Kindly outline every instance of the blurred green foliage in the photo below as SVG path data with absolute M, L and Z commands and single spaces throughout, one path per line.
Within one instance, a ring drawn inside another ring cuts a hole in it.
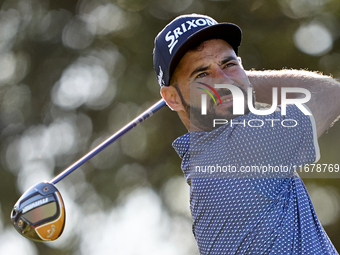
M 261 69 L 304 68 L 340 78 L 340 42 L 339 38 L 340 2 L 336 0 L 241 0 L 237 1 L 227 0 L 212 1 L 202 0 L 63 0 L 56 1 L 37 0 L 1 0 L 0 23 L 0 123 L 1 141 L 0 197 L 2 228 L 9 226 L 9 215 L 13 205 L 23 191 L 43 177 L 37 172 L 37 178 L 31 179 L 27 177 L 41 166 L 46 167 L 46 178 L 54 176 L 83 155 L 92 147 L 117 130 L 160 98 L 159 89 L 152 65 L 153 40 L 159 31 L 171 20 L 181 13 L 200 13 L 208 15 L 220 22 L 230 22 L 238 24 L 243 29 L 243 40 L 240 51 L 245 69 Z M 186 132 L 176 113 L 164 108 L 149 120 L 129 133 L 109 149 L 82 167 L 65 182 L 71 186 L 86 181 L 96 194 L 104 200 L 103 210 L 115 205 L 126 194 L 138 187 L 150 187 L 160 194 L 165 183 L 174 176 L 182 176 L 180 160 L 170 145 L 173 140 Z M 340 124 L 338 123 L 320 139 L 321 163 L 340 164 Z M 80 244 L 76 235 L 73 244 L 60 249 L 42 244 L 35 244 L 40 254 L 74 254 Z M 339 251 L 340 228 L 338 219 L 324 228 Z M 340 179 L 307 179 L 304 183 L 330 187 L 339 192 Z M 331 38 L 330 43 L 320 34 L 314 34 L 315 42 L 298 29 L 316 27 Z M 78 206 L 87 201 L 87 191 L 76 195 Z M 35 144 L 40 135 L 51 137 L 47 146 L 42 138 Z M 307 49 L 303 48 L 302 44 L 313 44 Z M 68 192 L 67 184 L 61 193 Z

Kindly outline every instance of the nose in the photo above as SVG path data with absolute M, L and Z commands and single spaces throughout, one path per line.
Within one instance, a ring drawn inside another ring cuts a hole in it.
M 215 84 L 232 84 L 234 83 L 232 79 L 225 73 L 223 69 L 222 70 L 219 66 L 215 68 L 213 77 L 215 81 Z

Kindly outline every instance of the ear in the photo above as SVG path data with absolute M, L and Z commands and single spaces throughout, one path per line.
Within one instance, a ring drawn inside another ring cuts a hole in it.
M 161 91 L 161 95 L 166 102 L 170 109 L 174 111 L 179 111 L 184 110 L 184 108 L 181 101 L 177 91 L 175 87 L 171 86 L 162 86 Z

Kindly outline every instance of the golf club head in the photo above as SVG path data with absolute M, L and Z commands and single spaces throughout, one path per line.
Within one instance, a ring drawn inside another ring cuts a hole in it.
M 53 184 L 46 182 L 42 182 L 33 186 L 24 193 L 19 199 L 15 205 L 11 213 L 11 220 L 15 228 L 20 234 L 29 239 L 35 241 L 43 242 L 56 240 L 62 233 L 65 225 L 65 209 L 63 201 L 59 191 L 57 189 Z

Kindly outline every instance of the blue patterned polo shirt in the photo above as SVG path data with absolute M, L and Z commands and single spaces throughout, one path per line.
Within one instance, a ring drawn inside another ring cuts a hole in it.
M 338 254 L 320 223 L 318 219 L 307 191 L 301 179 L 295 171 L 302 165 L 318 161 L 319 155 L 315 124 L 313 117 L 304 115 L 298 107 L 292 105 L 287 107 L 287 114 L 283 116 L 279 110 L 269 115 L 256 115 L 252 113 L 235 118 L 232 122 L 219 127 L 210 132 L 199 131 L 187 133 L 174 141 L 173 146 L 182 159 L 182 169 L 190 188 L 190 207 L 193 220 L 193 231 L 200 253 L 205 255 L 240 254 Z

